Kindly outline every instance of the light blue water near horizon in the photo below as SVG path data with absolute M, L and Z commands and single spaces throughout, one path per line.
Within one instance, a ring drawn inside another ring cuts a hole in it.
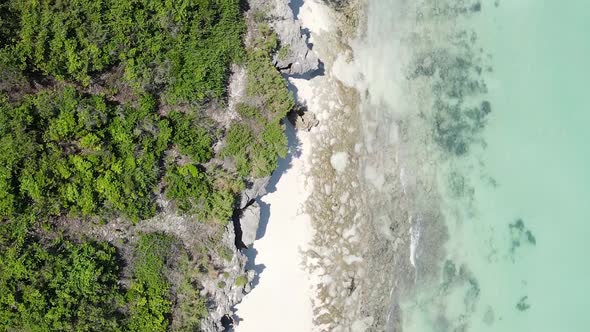
M 587 257 L 590 247 L 590 97 L 587 80 L 590 75 L 590 2 L 582 0 L 558 1 L 511 0 L 498 2 L 483 2 L 481 12 L 458 22 L 476 32 L 478 42 L 489 57 L 490 71 L 483 74 L 487 87 L 486 99 L 492 106 L 481 136 L 485 144 L 481 147 L 474 147 L 465 155 L 449 160 L 441 172 L 441 191 L 446 194 L 446 221 L 449 228 L 449 239 L 445 245 L 447 253 L 440 284 L 421 290 L 403 304 L 403 330 L 412 332 L 447 331 L 530 331 L 541 332 L 550 331 L 581 332 L 590 330 L 590 316 L 585 311 L 590 295 L 590 261 Z M 453 198 L 447 177 L 451 173 L 460 180 L 450 181 L 470 194 L 457 199 Z

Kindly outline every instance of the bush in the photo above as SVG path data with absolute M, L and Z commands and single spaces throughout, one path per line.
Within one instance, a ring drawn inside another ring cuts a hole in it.
M 0 6 L 0 47 L 10 40 L 9 36 L 19 35 L 14 44 L 18 60 L 28 72 L 39 72 L 62 80 L 71 79 L 89 85 L 93 72 L 100 72 L 121 61 L 125 69 L 125 79 L 141 91 L 155 91 L 165 87 L 170 101 L 199 101 L 209 97 L 219 97 L 224 94 L 229 64 L 239 59 L 242 52 L 242 35 L 245 29 L 237 0 L 196 1 L 190 0 L 182 2 L 114 0 L 97 1 L 13 0 Z
M 290 47 L 287 45 L 283 45 L 279 50 L 277 54 L 277 56 L 279 60 L 285 60 L 290 56 L 291 52 Z
M 238 287 L 244 287 L 248 282 L 248 280 L 246 276 L 245 275 L 241 275 L 237 277 L 235 281 L 235 285 Z
M 122 291 L 117 284 L 119 271 L 114 248 L 106 243 L 90 242 L 76 243 L 58 238 L 45 246 L 35 238 L 28 238 L 24 241 L 7 242 L 5 237 L 0 245 L 3 253 L 0 257 L 0 330 L 55 331 L 115 331 L 122 330 Z
M 273 66 L 271 57 L 278 47 L 278 43 L 276 33 L 269 28 L 267 24 L 263 23 L 258 25 L 258 35 L 254 43 L 253 48 L 248 51 L 247 68 L 248 72 L 246 90 L 247 94 L 262 100 L 262 110 L 266 118 L 271 121 L 283 118 L 295 105 L 293 96 L 288 90 L 285 81 L 277 69 Z
M 180 250 L 174 239 L 161 234 L 140 234 L 130 266 L 132 274 L 129 289 L 123 289 L 114 246 L 89 240 L 71 241 L 57 233 L 71 217 L 104 222 L 122 215 L 134 221 L 154 216 L 159 189 L 183 211 L 202 221 L 225 223 L 231 219 L 237 192 L 244 189 L 244 177 L 270 175 L 280 157 L 286 154 L 286 141 L 280 121 L 294 103 L 279 72 L 271 65 L 271 55 L 278 50 L 277 37 L 267 24 L 259 23 L 255 47 L 245 52 L 241 39 L 245 28 L 238 0 L 104 0 L 100 1 L 8 0 L 0 3 L 0 252 L 0 330 L 51 331 L 134 331 L 199 330 L 199 320 L 206 315 L 205 301 L 199 294 L 186 252 Z M 244 122 L 232 125 L 225 134 L 225 146 L 217 156 L 213 150 L 212 127 L 198 111 L 203 104 L 224 105 L 230 63 L 242 63 L 248 68 L 247 89 L 252 104 L 237 105 Z M 227 172 L 214 156 L 234 159 L 237 172 Z M 221 257 L 231 260 L 232 251 L 220 250 Z M 171 268 L 179 269 L 175 279 L 168 279 Z M 246 276 L 239 276 L 235 285 L 247 284 Z M 171 104 L 182 104 L 182 111 L 175 111 Z M 182 259 L 184 267 L 172 266 Z M 45 240 L 30 234 L 47 235 Z M 175 145 L 180 155 L 170 152 Z
M 206 210 L 207 198 L 211 190 L 207 177 L 207 174 L 200 170 L 193 164 L 187 164 L 182 166 L 171 166 L 168 171 L 165 180 L 167 185 L 166 190 L 167 197 L 177 201 L 178 207 L 185 212 L 190 212 L 193 210 L 202 211 Z
M 271 57 L 276 50 L 278 45 L 277 36 L 266 23 L 259 23 L 257 27 L 257 35 L 253 47 L 247 51 L 247 74 L 246 93 L 256 101 L 257 106 L 249 104 L 238 104 L 236 109 L 241 118 L 241 122 L 232 124 L 225 137 L 225 146 L 220 155 L 226 157 L 232 157 L 234 161 L 238 175 L 242 177 L 262 177 L 270 175 L 277 166 L 278 158 L 286 156 L 288 142 L 281 121 L 294 106 L 294 100 L 281 75 L 272 64 Z M 288 47 L 283 47 L 283 52 L 289 52 Z
M 182 166 L 176 165 L 169 167 L 165 179 L 166 185 L 166 196 L 170 199 L 176 201 L 180 210 L 195 215 L 200 221 L 215 221 L 225 224 L 231 217 L 233 210 L 234 196 L 230 191 L 217 189 L 211 181 L 210 176 L 193 164 L 187 164 Z
M 171 331 L 184 331 L 188 332 L 201 331 L 200 324 L 201 319 L 205 317 L 208 313 L 205 298 L 200 295 L 200 290 L 193 285 L 199 279 L 198 270 L 193 267 L 196 262 L 190 260 L 187 252 L 183 249 L 178 255 L 178 269 L 181 273 L 182 277 L 177 290 L 177 300 L 175 305 L 173 319 L 170 328 Z
M 251 167 L 248 156 L 250 148 L 254 140 L 254 135 L 251 129 L 246 124 L 237 124 L 233 123 L 227 132 L 225 145 L 221 153 L 221 157 L 233 157 L 236 165 L 237 172 L 242 176 L 248 176 L 251 172 Z
M 174 128 L 174 133 L 173 142 L 178 146 L 181 153 L 191 157 L 192 161 L 199 163 L 207 162 L 213 156 L 212 145 L 212 139 L 208 132 L 203 128 L 199 126 L 198 121 L 195 116 L 177 112 L 171 112 L 169 115 Z
M 173 241 L 171 237 L 161 234 L 144 234 L 139 237 L 135 250 L 135 263 L 133 269 L 133 281 L 127 295 L 130 309 L 130 315 L 128 325 L 129 331 L 166 331 L 170 322 L 170 314 L 172 306 L 172 302 L 170 298 L 170 285 L 165 275 Z
M 139 109 L 110 105 L 100 96 L 84 97 L 71 88 L 44 92 L 28 97 L 16 107 L 0 100 L 0 118 L 3 124 L 0 128 L 0 166 L 0 188 L 4 189 L 0 195 L 0 211 L 4 217 L 8 217 L 32 204 L 37 210 L 53 215 L 64 213 L 86 216 L 108 213 L 122 213 L 135 220 L 152 216 L 155 210 L 152 194 L 158 181 L 158 170 L 156 166 L 168 146 L 171 130 L 166 120 L 160 120 L 153 112 L 153 104 L 142 102 Z
M 287 138 L 284 133 L 283 127 L 278 120 L 271 122 L 262 117 L 257 109 L 251 106 L 243 106 L 238 107 L 245 123 L 233 123 L 227 132 L 225 146 L 221 152 L 221 156 L 232 157 L 235 163 L 237 173 L 244 178 L 250 176 L 259 177 L 269 176 L 277 166 L 279 156 L 283 158 L 287 155 Z M 249 121 L 248 117 L 252 117 L 254 121 Z

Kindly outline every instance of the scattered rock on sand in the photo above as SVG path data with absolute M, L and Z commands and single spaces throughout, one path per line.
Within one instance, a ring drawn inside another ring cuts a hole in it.
M 348 154 L 345 152 L 336 152 L 331 156 L 330 161 L 330 162 L 332 166 L 338 173 L 342 173 L 346 168 L 348 164 Z
M 310 131 L 314 127 L 316 127 L 319 123 L 314 113 L 307 111 L 303 108 L 299 107 L 290 112 L 287 117 L 296 129 L 301 130 Z

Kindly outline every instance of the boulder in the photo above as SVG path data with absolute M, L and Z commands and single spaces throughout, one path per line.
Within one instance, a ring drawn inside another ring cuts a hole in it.
M 289 5 L 289 1 L 279 0 L 250 0 L 249 3 L 253 10 L 259 9 L 268 13 L 269 23 L 278 36 L 282 50 L 279 50 L 274 56 L 273 61 L 275 66 L 284 74 L 288 75 L 303 76 L 310 75 L 320 68 L 320 62 L 317 56 L 311 49 L 308 35 L 302 27 L 301 22 L 295 18 L 293 11 Z
M 314 127 L 318 125 L 319 123 L 314 113 L 307 111 L 303 112 L 293 111 L 288 114 L 288 118 L 291 123 L 296 129 L 301 130 L 310 131 Z
M 252 182 L 248 183 L 247 187 L 241 194 L 239 209 L 243 209 L 247 206 L 249 202 L 262 196 L 267 193 L 266 187 L 270 180 L 270 176 L 262 178 L 254 179 Z
M 281 48 L 285 48 L 275 54 L 273 59 L 275 67 L 285 74 L 290 75 L 308 75 L 319 69 L 319 60 L 316 54 L 309 49 L 308 42 L 308 36 L 304 34 L 300 23 L 296 20 L 276 21 L 273 25 L 281 42 Z
M 254 279 L 256 275 L 256 271 L 254 270 L 248 270 L 246 274 L 248 281 L 244 288 L 244 292 L 247 293 L 249 293 L 252 289 L 252 284 L 251 284 Z
M 242 242 L 247 246 L 251 246 L 254 242 L 256 240 L 256 236 L 260 220 L 260 205 L 255 201 L 244 209 L 241 214 L 240 221 L 242 232 Z

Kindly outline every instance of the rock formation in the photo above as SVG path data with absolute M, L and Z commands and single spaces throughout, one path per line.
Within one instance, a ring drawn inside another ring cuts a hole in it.
M 225 327 L 223 326 L 222 321 L 227 324 L 225 316 L 231 315 L 233 306 L 241 301 L 244 296 L 251 290 L 250 283 L 254 277 L 254 273 L 247 273 L 244 269 L 247 258 L 241 251 L 235 248 L 234 241 L 235 235 L 233 225 L 229 223 L 223 236 L 223 244 L 229 248 L 233 248 L 233 254 L 230 262 L 224 262 L 223 274 L 201 280 L 203 288 L 201 292 L 212 304 L 209 308 L 209 312 L 207 317 L 201 321 L 201 330 L 211 332 L 224 331 Z M 245 285 L 239 282 L 240 278 L 247 278 Z
M 252 0 L 250 3 L 251 8 L 255 10 L 261 10 L 268 13 L 269 23 L 278 36 L 280 41 L 281 48 L 275 55 L 273 60 L 275 65 L 282 73 L 292 76 L 303 76 L 310 75 L 320 69 L 320 62 L 316 54 L 311 51 L 311 46 L 308 41 L 309 36 L 306 30 L 302 28 L 300 21 L 295 17 L 292 9 L 289 5 L 289 1 L 279 0 Z
M 242 211 L 240 219 L 240 223 L 242 230 L 242 243 L 248 247 L 252 245 L 256 239 L 256 236 L 260 220 L 260 205 L 255 201 L 249 205 Z
M 245 247 L 249 247 L 254 243 L 260 220 L 260 206 L 256 200 L 267 193 L 266 188 L 270 180 L 270 176 L 253 180 L 242 193 L 234 215 L 238 221 L 236 227 L 231 222 L 227 227 L 223 239 L 223 243 L 234 251 L 230 262 L 219 262 L 223 267 L 224 274 L 216 276 L 211 276 L 202 281 L 203 288 L 202 293 L 210 300 L 209 315 L 201 321 L 201 331 L 214 332 L 227 330 L 227 326 L 232 324 L 232 309 L 251 289 L 251 282 L 257 273 L 253 270 L 245 271 L 247 257 L 240 251 Z M 288 2 L 283 0 L 249 0 L 250 10 L 265 12 L 270 25 L 279 37 L 281 47 L 273 59 L 275 67 L 287 76 L 308 77 L 321 70 L 321 64 L 308 42 L 309 37 L 294 14 Z M 309 130 L 319 123 L 312 113 L 306 112 L 304 108 L 299 107 L 290 116 L 290 121 L 299 129 Z M 241 241 L 236 241 L 236 233 L 241 237 Z M 241 75 L 236 75 L 233 79 L 238 80 Z M 239 101 L 239 93 L 234 96 Z
M 254 179 L 242 193 L 241 196 L 239 208 L 244 209 L 248 203 L 252 200 L 265 195 L 267 193 L 266 188 L 270 180 L 270 176 L 265 178 Z
M 290 112 L 287 116 L 288 119 L 296 129 L 301 130 L 310 131 L 314 127 L 318 125 L 319 123 L 314 113 L 309 112 L 302 107 L 298 107 Z

